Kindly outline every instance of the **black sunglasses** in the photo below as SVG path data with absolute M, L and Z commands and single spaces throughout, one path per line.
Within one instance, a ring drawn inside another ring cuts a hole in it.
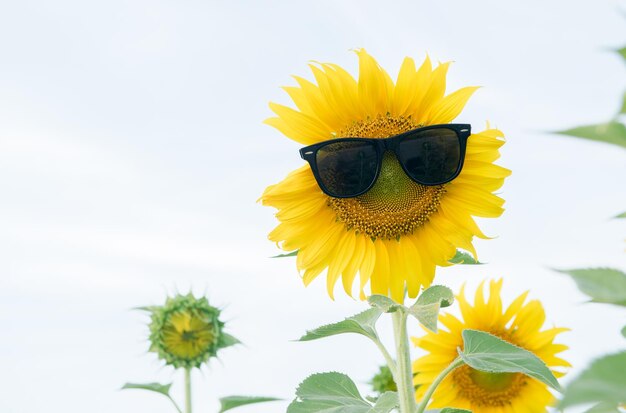
M 318 143 L 300 149 L 300 156 L 309 163 L 313 173 L 322 191 L 331 197 L 340 198 L 355 197 L 369 191 L 377 179 L 381 168 L 384 152 L 389 151 L 394 152 L 405 173 L 414 181 L 420 184 L 430 186 L 443 184 L 449 182 L 458 176 L 462 168 L 466 150 L 467 140 L 471 133 L 471 126 L 467 124 L 446 124 L 422 127 L 388 138 L 339 138 Z

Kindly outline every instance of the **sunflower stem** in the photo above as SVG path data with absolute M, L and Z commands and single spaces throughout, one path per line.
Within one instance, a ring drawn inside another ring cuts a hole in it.
M 192 413 L 191 392 L 191 368 L 187 367 L 186 369 L 185 367 L 185 413 Z
M 386 348 L 382 342 L 376 337 L 373 341 L 379 349 L 383 355 L 386 361 L 387 365 L 391 372 L 395 380 L 395 378 L 397 374 L 397 366 L 395 361 Z
M 410 354 L 410 350 L 407 331 L 407 313 L 404 311 L 397 311 L 392 313 L 393 325 L 396 348 L 396 354 L 397 362 L 395 378 L 397 387 L 401 413 L 416 413 L 417 411 Z
M 424 395 L 423 399 L 420 402 L 417 409 L 417 413 L 423 413 L 425 410 L 434 392 L 440 383 L 444 380 L 447 375 L 457 368 L 464 364 L 463 360 L 458 356 L 452 363 L 437 376 Z

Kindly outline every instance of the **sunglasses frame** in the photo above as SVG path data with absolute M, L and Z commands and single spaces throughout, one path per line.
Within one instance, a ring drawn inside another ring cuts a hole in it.
M 379 176 L 382 165 L 383 156 L 386 151 L 390 151 L 394 153 L 405 173 L 412 180 L 420 184 L 428 186 L 434 186 L 444 184 L 453 180 L 459 175 L 462 169 L 464 162 L 466 150 L 467 140 L 471 134 L 471 124 L 440 124 L 438 125 L 431 125 L 415 129 L 393 136 L 386 138 L 374 138 L 346 137 L 328 140 L 304 147 L 300 149 L 300 156 L 308 162 L 320 189 L 326 194 L 334 198 L 353 198 L 368 192 L 375 184 Z M 316 159 L 318 150 L 330 144 L 345 141 L 360 141 L 373 143 L 377 154 L 377 166 L 374 178 L 368 187 L 362 191 L 353 195 L 345 196 L 332 194 L 324 185 L 320 176 Z M 400 142 L 413 135 L 430 129 L 448 129 L 454 131 L 459 141 L 460 149 L 460 159 L 457 169 L 451 178 L 445 180 L 440 182 L 430 183 L 423 183 L 413 178 L 407 171 L 404 164 L 400 160 L 396 151 Z

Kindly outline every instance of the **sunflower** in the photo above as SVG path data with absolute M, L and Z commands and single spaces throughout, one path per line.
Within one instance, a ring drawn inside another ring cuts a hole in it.
M 458 297 L 462 320 L 449 313 L 440 315 L 439 320 L 448 331 L 441 330 L 437 333 L 430 332 L 423 337 L 413 339 L 415 344 L 429 353 L 414 362 L 413 367 L 415 373 L 416 397 L 420 399 L 438 374 L 458 356 L 457 349 L 463 347 L 462 330 L 469 329 L 485 331 L 531 352 L 541 359 L 559 377 L 564 374 L 553 369 L 571 365 L 556 355 L 568 348 L 564 345 L 554 343 L 555 336 L 569 329 L 557 327 L 541 330 L 546 318 L 542 304 L 536 300 L 526 302 L 528 291 L 517 297 L 505 310 L 500 296 L 502 280 L 489 282 L 489 297 L 485 302 L 483 282 L 478 289 L 472 305 L 465 299 L 463 289 Z M 552 404 L 554 400 L 546 385 L 520 373 L 492 373 L 477 371 L 464 364 L 447 376 L 434 393 L 430 408 L 456 407 L 482 413 L 532 413 L 547 412 L 546 407 Z
M 161 359 L 177 368 L 182 367 L 186 368 L 199 367 L 210 358 L 216 356 L 217 350 L 239 342 L 231 336 L 222 332 L 224 323 L 219 320 L 220 310 L 210 305 L 205 297 L 196 298 L 191 294 L 169 297 L 164 306 L 157 306 L 145 308 L 151 312 L 150 335 L 150 351 L 156 352 Z
M 502 131 L 490 128 L 469 137 L 464 167 L 460 175 L 450 183 L 436 186 L 423 186 L 407 177 L 395 157 L 385 155 L 380 176 L 374 186 L 365 194 L 352 198 L 334 198 L 322 193 L 308 164 L 293 171 L 282 181 L 267 188 L 261 198 L 262 204 L 276 208 L 279 224 L 268 236 L 285 251 L 297 251 L 297 266 L 306 285 L 326 270 L 328 292 L 332 299 L 335 284 L 341 278 L 346 293 L 352 296 L 353 284 L 358 273 L 361 299 L 365 297 L 364 290 L 369 281 L 371 293 L 386 295 L 403 302 L 406 289 L 410 297 L 416 297 L 421 287 L 431 285 L 437 265 L 447 266 L 459 247 L 477 255 L 472 243 L 473 237 L 487 238 L 474 221 L 474 217 L 497 217 L 502 214 L 504 201 L 492 193 L 500 188 L 510 171 L 494 164 L 504 143 Z M 428 57 L 418 69 L 411 57 L 404 60 L 395 83 L 370 55 L 363 49 L 357 51 L 359 66 L 358 81 L 336 64 L 310 64 L 316 83 L 295 76 L 298 86 L 284 88 L 298 109 L 274 103 L 269 106 L 277 116 L 265 121 L 299 144 L 308 145 L 340 137 L 384 138 L 427 125 L 448 123 L 457 117 L 477 87 L 466 87 L 445 95 L 448 62 L 433 67 Z

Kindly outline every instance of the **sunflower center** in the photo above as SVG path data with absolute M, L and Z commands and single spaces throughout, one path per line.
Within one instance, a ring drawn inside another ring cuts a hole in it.
M 165 347 L 168 352 L 175 356 L 190 360 L 195 358 L 206 352 L 209 347 L 214 343 L 214 337 L 212 323 L 208 322 L 192 312 L 173 313 L 166 321 L 164 325 L 162 334 Z
M 443 185 L 433 186 L 426 186 L 416 183 L 407 176 L 394 154 L 387 151 L 384 155 L 379 176 L 373 187 L 365 194 L 352 198 L 335 198 L 329 197 L 328 204 L 336 213 L 339 220 L 345 223 L 348 228 L 367 235 L 372 238 L 397 239 L 403 235 L 409 234 L 426 222 L 431 214 L 436 211 L 445 189 Z M 402 117 L 378 116 L 378 117 L 355 123 L 341 130 L 337 136 L 376 138 L 387 138 L 419 127 L 409 119 Z
M 527 383 L 527 377 L 520 373 L 494 373 L 478 371 L 466 365 L 457 368 L 453 373 L 452 376 L 454 382 L 459 389 L 459 395 L 468 400 L 473 404 L 478 406 L 499 407 L 512 404 L 510 402 L 516 398 Z

